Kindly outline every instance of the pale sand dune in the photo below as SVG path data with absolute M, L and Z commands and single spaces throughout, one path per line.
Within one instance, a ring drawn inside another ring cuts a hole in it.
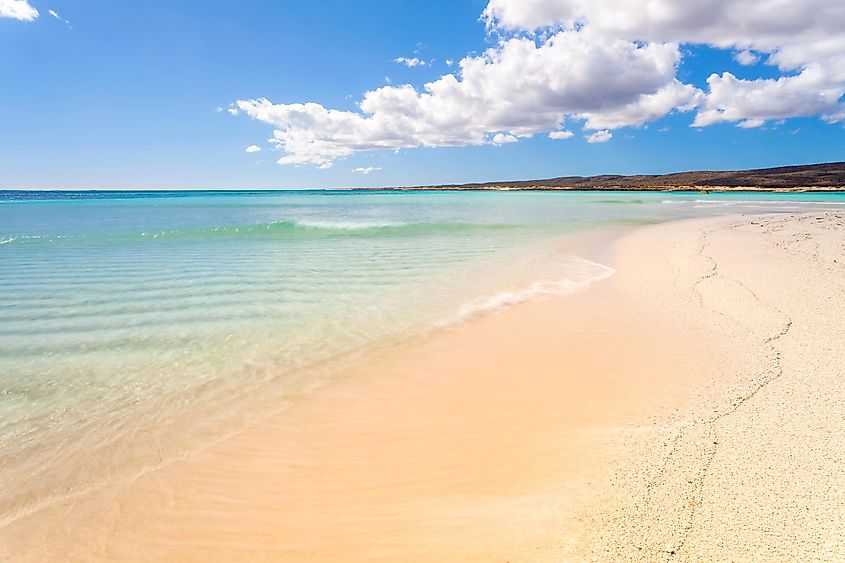
M 579 241 L 578 253 L 616 266 L 618 274 L 579 294 L 524 303 L 373 357 L 290 408 L 214 446 L 131 480 L 41 511 L 0 529 L 0 559 L 59 560 L 521 561 L 602 560 L 828 560 L 845 558 L 845 471 L 845 381 L 845 215 L 815 214 L 685 221 L 637 229 L 619 238 Z

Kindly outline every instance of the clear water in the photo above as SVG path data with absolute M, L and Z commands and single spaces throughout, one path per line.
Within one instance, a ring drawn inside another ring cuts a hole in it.
M 554 243 L 567 234 L 604 225 L 643 223 L 724 213 L 845 209 L 845 194 L 778 194 L 442 192 L 142 192 L 134 193 L 0 192 L 0 460 L 0 516 L 7 518 L 55 498 L 80 492 L 106 478 L 153 466 L 185 451 L 186 444 L 216 437 L 233 423 L 281 405 L 356 355 L 411 335 L 545 293 L 571 291 L 609 273 L 606 267 L 560 253 Z

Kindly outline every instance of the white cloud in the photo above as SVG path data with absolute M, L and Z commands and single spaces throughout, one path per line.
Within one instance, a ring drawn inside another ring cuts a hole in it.
M 454 63 L 453 59 L 448 59 L 448 57 L 445 61 L 446 65 L 452 67 Z
M 492 139 L 492 143 L 496 145 L 512 143 L 519 141 L 517 137 L 511 134 L 501 133 L 496 133 Z
M 845 120 L 845 35 L 845 9 L 833 0 L 649 0 L 490 0 L 482 16 L 490 27 L 500 30 L 500 42 L 479 55 L 470 55 L 457 62 L 455 69 L 418 89 L 409 85 L 388 85 L 366 92 L 356 111 L 335 110 L 316 103 L 273 103 L 264 98 L 237 101 L 235 110 L 274 127 L 272 142 L 283 152 L 280 164 L 314 164 L 326 168 L 335 160 L 366 150 L 487 144 L 541 133 L 558 132 L 566 120 L 582 121 L 590 142 L 607 141 L 616 129 L 642 126 L 677 111 L 696 112 L 691 125 L 698 128 L 725 121 L 750 127 L 790 117 L 818 115 L 829 121 Z M 779 69 L 781 77 L 752 80 L 738 78 L 715 67 L 704 92 L 678 79 L 677 72 L 682 56 L 681 44 L 704 44 L 733 52 L 741 64 L 762 61 Z M 410 67 L 425 63 L 420 58 L 401 57 L 395 60 Z
M 588 143 L 603 143 L 609 141 L 613 136 L 611 132 L 607 130 L 600 130 L 584 137 Z
M 714 74 L 708 82 L 710 87 L 694 125 L 702 126 L 723 121 L 746 123 L 799 116 L 820 115 L 829 121 L 841 121 L 845 116 L 845 107 L 840 99 L 845 91 L 845 15 L 845 7 L 837 0 L 697 0 L 686 2 L 675 0 L 651 0 L 645 3 L 640 0 L 490 0 L 482 15 L 488 26 L 502 30 L 536 30 L 550 26 L 566 29 L 592 29 L 596 34 L 617 39 L 647 42 L 701 44 L 737 51 L 736 60 L 744 65 L 755 64 L 761 55 L 767 55 L 766 63 L 776 66 L 783 74 L 778 78 L 751 80 L 738 79 L 728 73 Z
M 818 40 L 820 31 L 834 32 L 840 29 L 845 14 L 836 0 L 651 0 L 645 3 L 640 0 L 490 0 L 482 15 L 489 26 L 509 30 L 535 30 L 551 26 L 572 29 L 583 25 L 616 37 L 645 41 L 711 44 L 720 48 L 759 46 L 761 51 L 770 52 L 775 46 L 806 42 L 807 37 L 797 37 L 808 33 Z
M 64 23 L 70 28 L 72 28 L 72 27 L 69 21 L 61 17 L 55 10 L 52 9 L 48 9 L 48 14 L 52 17 Z
M 239 114 L 239 111 L 237 107 L 231 107 L 227 109 L 228 113 L 235 116 Z
M 31 21 L 37 18 L 39 14 L 38 10 L 29 4 L 27 0 L 0 0 L 0 17 L 10 18 L 25 21 Z
M 557 130 L 567 117 L 586 120 L 588 129 L 610 129 L 637 125 L 661 117 L 677 105 L 685 107 L 696 102 L 699 91 L 674 79 L 681 52 L 674 43 L 641 45 L 630 41 L 594 37 L 589 31 L 558 33 L 540 41 L 524 37 L 511 37 L 480 55 L 466 57 L 458 63 L 459 72 L 442 76 L 419 91 L 409 85 L 385 86 L 366 93 L 357 111 L 334 110 L 315 103 L 274 104 L 267 99 L 241 100 L 235 103 L 246 115 L 275 127 L 273 139 L 287 153 L 278 161 L 283 164 L 325 164 L 359 151 L 372 149 L 474 145 L 489 143 L 491 135 L 499 134 L 520 137 Z
M 246 154 L 247 153 L 256 153 L 261 151 L 262 150 L 260 146 L 254 144 L 249 146 L 245 149 Z
M 759 57 L 749 50 L 745 49 L 735 53 L 734 58 L 738 63 L 744 66 L 748 66 L 753 65 L 759 61 Z
M 352 169 L 352 172 L 361 174 L 366 175 L 372 172 L 381 170 L 381 168 L 379 167 L 358 167 Z
M 642 94 L 629 103 L 613 108 L 603 108 L 599 111 L 583 113 L 580 117 L 586 118 L 586 128 L 591 129 L 615 129 L 632 125 L 638 125 L 661 118 L 674 110 L 683 111 L 689 111 L 695 108 L 700 102 L 703 95 L 698 89 L 690 85 L 673 80 L 655 92 Z
M 721 122 L 739 122 L 745 127 L 762 125 L 765 121 L 798 116 L 822 115 L 832 121 L 840 121 L 842 117 L 836 115 L 844 108 L 839 100 L 845 90 L 845 76 L 841 84 L 830 84 L 829 69 L 812 64 L 796 75 L 770 79 L 745 80 L 737 78 L 729 72 L 711 75 L 708 79 L 709 92 L 693 123 L 694 126 L 701 127 Z
M 416 57 L 408 58 L 410 57 L 399 57 L 395 59 L 394 58 L 394 62 L 402 64 L 410 68 L 417 66 L 424 66 L 428 63 Z
M 563 140 L 568 139 L 574 136 L 573 132 L 565 130 L 558 131 L 553 131 L 548 134 L 549 139 Z

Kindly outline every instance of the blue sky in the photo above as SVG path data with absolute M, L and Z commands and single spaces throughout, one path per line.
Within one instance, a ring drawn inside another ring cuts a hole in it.
M 266 143 L 279 123 L 228 112 L 238 100 L 269 99 L 274 105 L 313 102 L 325 108 L 357 113 L 364 93 L 384 86 L 409 84 L 422 93 L 424 84 L 458 71 L 457 61 L 498 47 L 516 32 L 504 25 L 496 31 L 482 17 L 487 1 L 389 1 L 357 2 L 247 1 L 52 1 L 29 0 L 40 16 L 30 21 L 0 16 L 0 188 L 293 188 L 429 184 L 613 173 L 658 173 L 694 169 L 730 169 L 845 160 L 845 133 L 841 121 L 829 123 L 803 106 L 753 127 L 737 127 L 738 120 L 691 127 L 696 111 L 672 111 L 659 118 L 624 126 L 600 125 L 613 135 L 608 142 L 588 143 L 585 138 L 599 129 L 586 129 L 584 120 L 567 115 L 563 127 L 574 134 L 567 140 L 549 139 L 546 131 L 523 133 L 503 128 L 502 135 L 520 137 L 515 143 L 493 144 L 492 130 L 482 127 L 485 141 L 446 146 L 404 146 L 400 148 L 360 149 L 357 143 L 349 154 L 280 165 L 277 160 L 292 151 Z M 735 60 L 739 49 L 680 42 L 676 79 L 707 94 L 710 74 L 730 72 L 741 81 L 797 77 L 804 67 L 787 68 L 761 61 L 744 67 Z M 394 60 L 399 57 L 418 58 L 427 64 L 409 68 Z M 537 45 L 545 41 L 543 34 L 524 29 Z M 308 130 L 302 134 L 325 136 L 327 132 Z M 249 145 L 257 145 L 261 152 L 245 153 Z M 531 114 L 530 101 L 519 110 Z

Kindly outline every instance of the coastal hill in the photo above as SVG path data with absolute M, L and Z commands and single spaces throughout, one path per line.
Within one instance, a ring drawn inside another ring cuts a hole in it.
M 477 183 L 455 185 L 421 186 L 410 188 L 397 187 L 388 189 L 471 190 L 475 189 L 488 190 L 653 190 L 669 191 L 678 190 L 721 191 L 845 191 L 845 162 L 830 163 L 734 171 L 699 171 L 683 172 L 660 175 L 630 175 L 569 176 L 538 180 Z

